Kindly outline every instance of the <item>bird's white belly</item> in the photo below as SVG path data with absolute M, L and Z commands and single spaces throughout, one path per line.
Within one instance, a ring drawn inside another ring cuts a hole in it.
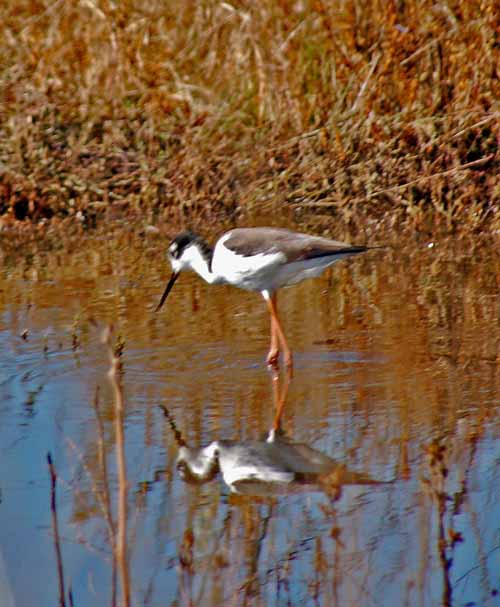
M 272 284 L 269 290 L 273 291 L 279 288 L 284 287 L 291 286 L 304 280 L 318 277 L 329 267 L 342 258 L 338 256 L 318 259 L 303 260 L 286 264 L 279 268 L 273 277 Z
M 280 266 L 282 267 L 286 259 L 284 254 L 279 252 L 270 254 L 261 254 L 250 256 L 241 256 L 228 249 L 223 246 L 217 246 L 214 252 L 212 263 L 212 271 L 222 281 L 247 290 L 254 291 L 273 290 L 273 286 L 274 280 L 278 274 Z
M 293 481 L 294 477 L 294 473 L 280 462 L 274 460 L 272 452 L 266 443 L 262 443 L 254 445 L 243 444 L 238 444 L 227 446 L 222 443 L 218 453 L 219 461 L 219 465 L 224 481 L 230 487 L 236 483 L 240 482 L 256 480 L 267 482 L 277 482 L 288 483 Z
M 277 284 L 277 288 L 284 286 L 290 286 L 307 279 L 319 277 L 325 270 L 339 260 L 339 255 L 334 258 L 328 257 L 323 258 L 299 261 L 290 263 L 280 268 L 275 278 Z

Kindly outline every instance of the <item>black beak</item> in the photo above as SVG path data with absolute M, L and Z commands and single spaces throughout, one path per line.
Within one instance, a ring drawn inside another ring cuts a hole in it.
M 173 432 L 177 443 L 179 447 L 186 447 L 187 445 L 181 433 L 176 426 L 175 422 L 169 411 L 165 405 L 159 405 Z
M 173 286 L 179 275 L 179 272 L 173 272 L 168 282 L 164 292 L 158 305 L 155 311 L 156 312 L 158 312 L 164 303 Z

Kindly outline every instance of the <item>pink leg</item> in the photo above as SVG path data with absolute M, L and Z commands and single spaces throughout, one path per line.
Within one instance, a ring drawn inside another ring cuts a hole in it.
M 271 313 L 271 338 L 270 349 L 267 358 L 267 364 L 274 369 L 278 369 L 279 349 L 279 344 L 278 335 L 276 331 L 276 326 L 274 318 Z
M 277 367 L 279 354 L 279 345 L 281 344 L 287 369 L 291 372 L 293 367 L 293 357 L 280 323 L 277 312 L 276 295 L 274 294 L 267 298 L 266 300 L 271 317 L 271 346 L 267 361 L 270 366 Z

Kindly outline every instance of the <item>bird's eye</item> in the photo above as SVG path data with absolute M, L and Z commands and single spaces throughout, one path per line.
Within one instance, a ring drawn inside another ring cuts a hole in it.
M 169 248 L 169 252 L 172 257 L 177 258 L 178 256 L 178 247 L 176 243 L 173 243 Z

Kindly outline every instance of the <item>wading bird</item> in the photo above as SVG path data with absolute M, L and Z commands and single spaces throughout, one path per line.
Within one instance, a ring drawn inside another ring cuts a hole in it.
M 178 448 L 176 463 L 177 470 L 184 481 L 192 483 L 202 483 L 209 482 L 220 472 L 224 481 L 233 493 L 253 495 L 280 495 L 318 490 L 326 492 L 332 499 L 340 499 L 343 485 L 377 485 L 383 483 L 365 474 L 348 469 L 344 463 L 335 460 L 305 443 L 298 443 L 284 431 L 281 423 L 288 391 L 289 377 L 282 387 L 277 371 L 273 378 L 273 399 L 275 407 L 275 414 L 271 429 L 265 436 L 258 440 L 254 439 L 241 441 L 215 440 L 206 446 L 197 448 L 188 445 L 178 428 L 170 411 L 164 405 L 160 405 L 166 419 L 174 435 Z
M 167 256 L 172 267 L 172 273 L 156 311 L 161 308 L 181 271 L 193 271 L 210 284 L 229 284 L 246 290 L 260 292 L 267 303 L 271 318 L 271 340 L 266 363 L 276 368 L 281 346 L 287 368 L 292 369 L 292 354 L 280 323 L 277 310 L 276 293 L 279 288 L 295 284 L 305 279 L 319 276 L 324 270 L 340 259 L 366 251 L 371 247 L 355 246 L 321 237 L 294 232 L 286 229 L 263 227 L 234 229 L 220 236 L 213 249 L 201 238 L 190 231 L 181 232 L 171 243 L 167 251 Z

